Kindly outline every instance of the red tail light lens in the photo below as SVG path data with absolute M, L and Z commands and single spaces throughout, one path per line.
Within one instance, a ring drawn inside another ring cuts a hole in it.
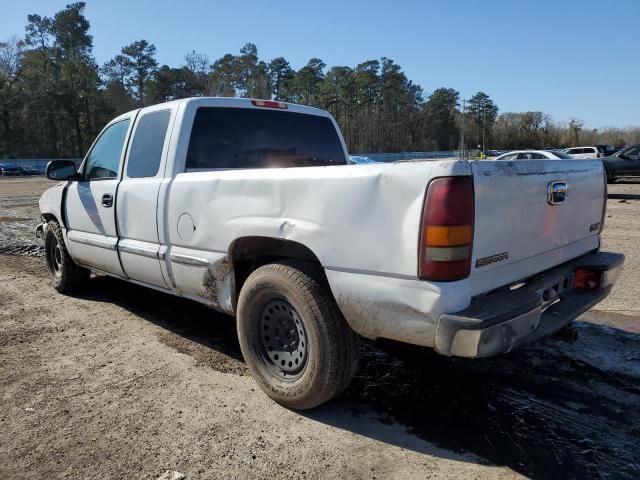
M 286 103 L 282 102 L 267 100 L 251 100 L 251 102 L 254 106 L 271 108 L 286 109 L 289 107 Z
M 600 283 L 602 272 L 588 270 L 581 268 L 576 269 L 574 274 L 573 285 L 575 289 L 594 289 L 599 287 Z
M 463 176 L 456 177 L 443 177 L 435 179 L 429 184 L 425 198 L 423 209 L 419 247 L 419 277 L 426 280 L 443 281 L 451 281 L 466 278 L 470 273 L 473 238 L 474 204 L 473 183 L 471 177 Z

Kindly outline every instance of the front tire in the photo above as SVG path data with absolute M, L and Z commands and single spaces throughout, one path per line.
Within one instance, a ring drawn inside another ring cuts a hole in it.
M 69 294 L 79 290 L 89 280 L 90 274 L 89 270 L 79 266 L 71 259 L 65 244 L 60 225 L 57 222 L 51 221 L 48 224 L 47 233 L 45 237 L 45 255 L 47 268 L 50 274 L 53 287 L 59 292 L 65 294 Z
M 357 370 L 359 351 L 359 339 L 347 324 L 329 290 L 319 268 L 305 262 L 290 261 L 265 265 L 255 270 L 245 282 L 239 295 L 237 322 L 239 341 L 244 358 L 260 388 L 270 397 L 285 407 L 301 410 L 313 408 L 340 394 L 347 386 Z

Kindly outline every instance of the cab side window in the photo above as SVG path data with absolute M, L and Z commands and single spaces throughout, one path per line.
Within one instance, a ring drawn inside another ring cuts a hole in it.
M 154 177 L 158 173 L 168 125 L 171 114 L 171 110 L 162 110 L 145 114 L 138 120 L 133 137 L 127 165 L 127 177 L 134 178 Z
M 86 161 L 84 172 L 84 180 L 117 178 L 123 147 L 125 142 L 130 120 L 125 119 L 110 126 L 103 132 L 88 155 Z

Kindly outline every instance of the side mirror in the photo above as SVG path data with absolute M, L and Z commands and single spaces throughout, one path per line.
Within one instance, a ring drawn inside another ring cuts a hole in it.
M 66 180 L 77 179 L 78 175 L 77 168 L 75 162 L 68 160 L 54 160 L 49 162 L 46 169 L 46 177 L 52 180 Z

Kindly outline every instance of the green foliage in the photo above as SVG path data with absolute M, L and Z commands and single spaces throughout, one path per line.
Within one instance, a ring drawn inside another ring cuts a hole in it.
M 295 74 L 288 61 L 283 57 L 277 57 L 269 63 L 268 69 L 271 80 L 271 86 L 274 100 L 291 101 L 291 94 L 293 87 L 293 81 Z
M 288 101 L 319 107 L 331 112 L 342 129 L 349 151 L 356 152 L 427 150 L 450 150 L 458 147 L 463 122 L 468 146 L 479 144 L 484 130 L 488 148 L 513 148 L 576 144 L 580 141 L 611 143 L 640 141 L 640 130 L 622 130 L 584 131 L 582 122 L 574 119 L 567 125 L 559 125 L 543 112 L 505 113 L 498 116 L 498 108 L 486 93 L 479 92 L 470 99 L 465 113 L 461 113 L 459 93 L 451 88 L 438 88 L 425 98 L 421 87 L 409 80 L 399 65 L 389 58 L 369 59 L 355 66 L 327 66 L 320 58 L 312 58 L 296 72 L 283 56 L 267 61 L 260 59 L 257 46 L 248 42 L 236 54 L 228 53 L 211 63 L 206 55 L 193 50 L 186 55 L 183 66 L 158 65 L 155 46 L 142 38 L 133 42 L 99 68 L 93 56 L 89 22 L 84 16 L 85 2 L 70 3 L 51 18 L 28 14 L 24 40 L 14 37 L 0 43 L 0 157 L 81 157 L 105 123 L 115 116 L 137 107 L 192 96 L 234 96 Z
M 459 105 L 459 93 L 453 89 L 443 87 L 435 90 L 429 97 L 425 105 L 424 112 L 424 123 L 426 127 L 428 138 L 432 139 L 431 148 L 437 150 L 446 150 L 457 143 L 459 133 L 456 121 L 457 109 Z
M 9 74 L 12 81 L 0 82 L 0 110 L 2 118 L 0 133 L 0 156 L 81 156 L 104 123 L 113 114 L 105 103 L 103 93 L 99 90 L 100 82 L 97 66 L 92 56 L 92 38 L 89 34 L 89 23 L 83 15 L 85 3 L 80 2 L 69 5 L 50 18 L 34 14 L 28 16 L 24 43 L 8 42 L 0 45 L 0 56 L 9 55 L 11 51 L 20 53 L 15 65 L 19 65 L 19 72 L 11 77 L 11 67 L 2 66 L 2 76 Z
M 347 66 L 328 67 L 320 58 L 312 58 L 296 72 L 283 56 L 267 61 L 260 59 L 257 46 L 248 42 L 236 54 L 228 53 L 210 64 L 206 55 L 192 51 L 186 55 L 184 65 L 175 67 L 157 64 L 155 46 L 143 39 L 132 42 L 99 69 L 92 54 L 93 41 L 88 20 L 83 15 L 85 3 L 71 3 L 50 18 L 34 14 L 28 16 L 24 42 L 0 45 L 0 55 L 13 58 L 12 67 L 3 66 L 0 78 L 0 156 L 82 156 L 101 127 L 112 117 L 136 107 L 192 96 L 235 96 L 290 101 L 326 109 L 333 113 L 343 132 L 350 151 L 391 151 L 433 148 L 453 148 L 457 141 L 457 128 L 453 120 L 456 100 L 442 107 L 438 95 L 429 97 L 433 101 L 424 102 L 422 89 L 409 80 L 398 64 L 387 58 L 367 60 L 354 68 Z
M 311 58 L 309 62 L 296 73 L 293 82 L 293 99 L 295 102 L 307 105 L 318 105 L 320 100 L 319 93 L 320 85 L 324 78 L 324 69 L 327 65 L 318 58 Z
M 479 92 L 472 96 L 467 105 L 466 114 L 472 121 L 476 128 L 471 132 L 470 139 L 473 146 L 482 144 L 483 140 L 483 131 L 488 138 L 491 134 L 492 127 L 498 115 L 498 108 L 486 93 Z
M 82 57 L 89 59 L 92 47 L 92 36 L 88 34 L 90 26 L 88 20 L 84 17 L 83 13 L 85 6 L 85 2 L 77 2 L 69 5 L 63 10 L 55 14 L 53 19 L 50 23 L 49 30 L 55 39 L 55 44 L 60 55 L 64 58 L 72 58 Z
M 126 79 L 126 85 L 132 93 L 139 106 L 146 106 L 147 86 L 147 82 L 151 81 L 153 76 L 157 69 L 158 64 L 155 58 L 156 47 L 143 39 L 134 42 L 129 45 L 122 48 L 122 54 L 125 63 L 129 69 L 129 73 Z

